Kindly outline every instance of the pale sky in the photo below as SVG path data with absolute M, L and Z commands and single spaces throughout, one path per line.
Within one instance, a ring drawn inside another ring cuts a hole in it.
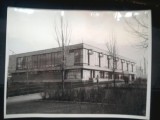
M 12 54 L 12 50 L 15 54 L 22 53 L 33 51 L 46 49 L 50 48 L 59 47 L 55 39 L 55 32 L 54 28 L 55 24 L 55 20 L 57 22 L 63 13 L 64 20 L 67 20 L 70 27 L 72 31 L 71 38 L 71 44 L 78 44 L 83 42 L 102 49 L 107 50 L 105 45 L 107 40 L 108 40 L 113 32 L 115 36 L 117 41 L 118 50 L 118 54 L 123 56 L 134 60 L 138 63 L 143 60 L 144 50 L 135 48 L 139 38 L 134 37 L 133 35 L 126 30 L 128 25 L 124 22 L 124 18 L 132 21 L 132 16 L 135 15 L 143 18 L 143 16 L 149 11 L 139 11 L 125 12 L 113 11 L 115 12 L 107 11 L 68 11 L 36 9 L 29 9 L 9 7 L 7 15 L 7 53 Z M 149 18 L 144 21 L 148 22 Z

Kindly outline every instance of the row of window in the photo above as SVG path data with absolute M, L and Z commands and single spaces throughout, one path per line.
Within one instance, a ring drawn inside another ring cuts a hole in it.
M 113 65 L 113 60 L 108 58 L 108 56 L 107 55 L 103 55 L 100 53 L 96 52 L 92 52 L 92 55 L 91 55 L 89 50 L 87 49 L 78 49 L 74 50 L 75 63 L 73 64 L 78 65 L 85 64 L 93 66 L 97 66 L 102 67 L 111 68 L 118 69 L 118 62 L 116 61 L 115 60 Z M 129 71 L 129 65 L 130 64 L 126 63 L 126 71 Z M 121 69 L 124 70 L 124 63 L 120 63 L 123 65 L 121 65 Z M 131 70 L 133 73 L 133 64 L 131 64 Z
M 25 69 L 38 68 L 51 67 L 60 66 L 62 63 L 62 52 L 53 52 L 55 53 L 50 53 L 35 55 L 30 56 L 18 57 L 17 60 L 17 69 L 22 70 L 20 69 Z M 78 49 L 73 51 L 74 53 L 74 64 L 76 65 L 83 64 L 87 64 L 88 62 L 87 51 L 84 49 Z
M 58 51 L 60 52 L 56 52 L 50 53 L 42 54 L 30 56 L 26 56 L 17 58 L 17 69 L 23 69 L 40 68 L 51 67 L 60 66 L 62 63 L 62 52 Z M 74 52 L 74 65 L 80 65 L 85 64 L 94 66 L 98 66 L 100 67 L 102 66 L 107 68 L 111 68 L 111 66 L 117 69 L 117 63 L 116 61 L 114 65 L 112 62 L 113 62 L 110 58 L 109 60 L 107 55 L 103 55 L 102 57 L 101 53 L 93 52 L 90 55 L 90 50 L 86 49 L 75 49 L 72 53 Z M 128 72 L 128 64 L 126 64 L 127 70 Z M 123 65 L 122 63 L 121 69 L 123 70 Z M 133 71 L 133 65 L 131 65 L 132 69 L 132 73 Z
M 26 69 L 37 68 L 52 67 L 59 66 L 61 65 L 62 53 L 63 52 L 57 52 L 53 53 L 49 53 L 36 55 L 30 56 L 26 56 L 17 58 L 17 69 Z
M 100 66 L 101 62 L 100 64 L 100 58 L 99 53 L 95 52 L 93 53 L 94 55 L 94 61 L 93 59 L 91 60 L 90 55 L 90 51 L 87 49 L 78 49 L 74 50 L 74 56 L 75 60 L 74 58 L 75 64 L 74 62 L 75 65 L 84 64 L 90 65 L 91 61 L 94 62 L 93 64 L 97 66 Z

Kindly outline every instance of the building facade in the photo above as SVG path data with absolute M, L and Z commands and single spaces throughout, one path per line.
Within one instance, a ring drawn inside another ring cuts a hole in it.
M 65 74 L 64 79 L 65 77 L 65 82 L 70 82 L 89 81 L 87 80 L 96 81 L 97 76 L 99 79 L 99 81 L 105 81 L 112 80 L 113 78 L 113 58 L 112 56 L 107 54 L 107 51 L 82 43 L 80 44 L 72 45 L 65 47 L 65 59 L 64 64 Z M 62 78 L 62 58 L 63 54 L 62 52 L 62 48 L 58 47 L 60 48 L 56 48 L 43 50 L 31 52 L 19 54 L 10 55 L 9 58 L 9 63 L 8 72 L 11 77 L 12 82 L 13 81 L 20 82 L 30 81 L 28 82 L 61 82 Z M 126 77 L 130 80 L 134 80 L 136 76 L 136 65 L 133 61 L 128 59 L 121 56 L 116 57 L 116 63 L 115 78 L 119 80 L 123 80 L 124 77 Z

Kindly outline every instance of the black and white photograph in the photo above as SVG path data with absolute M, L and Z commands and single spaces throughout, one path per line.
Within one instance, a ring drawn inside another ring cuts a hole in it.
M 150 114 L 151 71 L 151 45 L 152 41 L 151 36 L 151 10 L 128 11 L 88 10 L 38 9 L 14 7 L 8 7 L 7 12 L 6 50 L 5 79 L 4 116 L 6 118 L 43 117 L 61 118 L 62 117 L 88 117 L 92 118 L 96 117 L 103 118 L 127 118 L 144 119 L 149 120 Z

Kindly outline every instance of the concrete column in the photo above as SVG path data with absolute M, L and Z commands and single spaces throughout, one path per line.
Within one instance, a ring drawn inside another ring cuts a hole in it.
M 132 81 L 132 75 L 130 73 L 129 77 L 129 81 Z
M 81 79 L 83 79 L 83 69 L 81 69 Z
M 109 55 L 107 56 L 108 64 L 108 68 L 112 67 L 110 66 L 110 62 L 111 56 Z
M 134 80 L 136 80 L 136 75 L 134 75 Z

